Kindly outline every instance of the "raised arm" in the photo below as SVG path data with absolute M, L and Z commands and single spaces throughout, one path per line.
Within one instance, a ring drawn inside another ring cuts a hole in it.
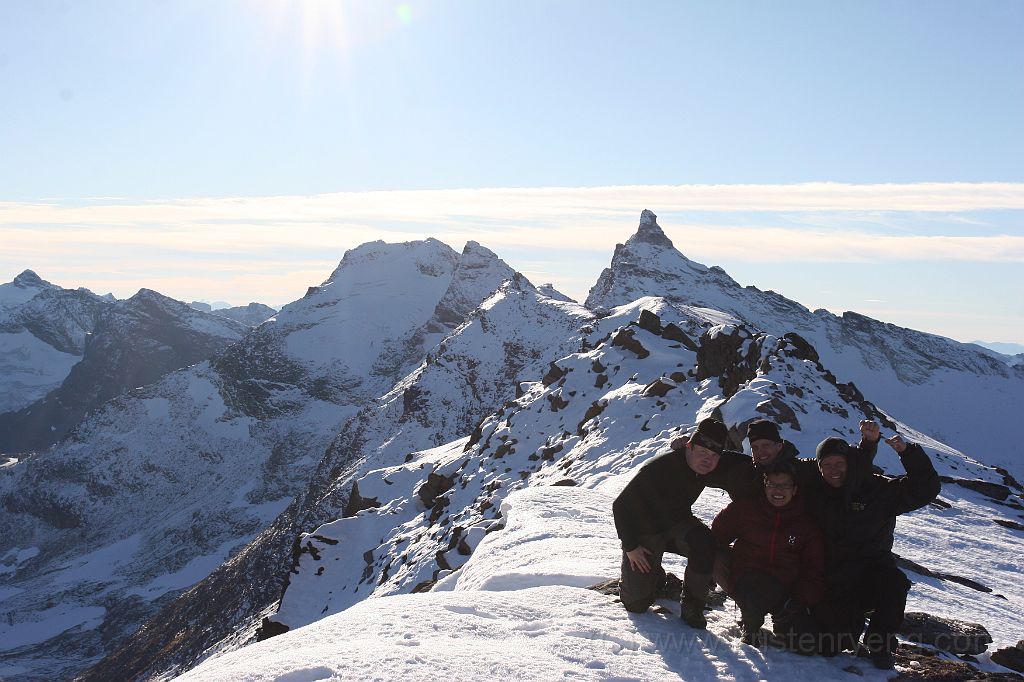
M 860 442 L 855 450 L 860 461 L 869 467 L 871 466 L 876 455 L 881 436 L 880 426 L 875 422 L 871 420 L 861 420 L 859 424 L 861 436 Z
M 907 474 L 892 481 L 892 484 L 900 485 L 900 496 L 897 511 L 897 515 L 921 508 L 935 499 L 941 488 L 940 479 L 930 459 L 921 446 L 914 443 L 906 443 L 899 434 L 886 439 L 886 443 L 896 451 L 899 456 Z

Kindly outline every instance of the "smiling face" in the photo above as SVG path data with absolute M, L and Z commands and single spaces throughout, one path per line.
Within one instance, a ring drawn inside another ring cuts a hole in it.
M 771 464 L 782 450 L 783 444 L 769 439 L 758 439 L 750 441 L 751 452 L 753 461 L 756 465 L 763 466 Z
M 788 473 L 773 473 L 765 476 L 764 482 L 765 494 L 770 504 L 775 507 L 783 507 L 789 504 L 798 490 L 793 476 Z
M 827 484 L 834 488 L 841 488 L 845 482 L 847 475 L 847 458 L 842 455 L 829 455 L 820 460 L 818 464 L 822 477 Z
M 718 453 L 702 446 L 691 443 L 687 443 L 685 456 L 687 464 L 694 472 L 700 475 L 705 475 L 712 472 L 717 467 L 720 457 Z

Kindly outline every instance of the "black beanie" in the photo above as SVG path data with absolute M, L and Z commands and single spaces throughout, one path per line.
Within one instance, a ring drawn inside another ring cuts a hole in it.
M 713 451 L 720 455 L 725 451 L 728 440 L 728 431 L 723 423 L 713 418 L 707 418 L 698 423 L 697 428 L 690 437 L 689 443 L 701 446 Z
M 747 428 L 747 437 L 750 442 L 762 439 L 772 441 L 777 443 L 782 442 L 778 426 L 769 420 L 759 419 L 750 423 Z
M 831 437 L 824 440 L 816 447 L 816 457 L 818 461 L 833 455 L 841 455 L 848 458 L 850 451 L 850 447 L 843 439 L 836 437 Z

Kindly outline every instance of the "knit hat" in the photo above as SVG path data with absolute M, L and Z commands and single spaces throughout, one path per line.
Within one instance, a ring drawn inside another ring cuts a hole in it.
M 750 442 L 762 439 L 772 441 L 777 443 L 782 442 L 778 426 L 774 423 L 765 419 L 759 419 L 750 423 L 747 428 L 747 437 Z
M 720 455 L 725 451 L 728 440 L 728 431 L 724 424 L 716 419 L 712 418 L 707 418 L 698 423 L 696 430 L 691 435 L 689 439 L 689 444 L 698 445 L 713 451 Z
M 830 437 L 822 441 L 816 448 L 816 457 L 819 462 L 828 456 L 837 455 L 848 457 L 850 453 L 850 447 L 843 439 L 836 437 Z

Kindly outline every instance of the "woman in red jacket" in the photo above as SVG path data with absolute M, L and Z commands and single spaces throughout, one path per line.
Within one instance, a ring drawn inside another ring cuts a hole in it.
M 787 637 L 793 649 L 813 652 L 813 624 L 807 615 L 808 607 L 821 600 L 824 592 L 824 542 L 822 533 L 805 512 L 803 500 L 798 494 L 794 472 L 783 466 L 764 474 L 764 496 L 734 501 L 721 511 L 713 522 L 712 533 L 719 548 L 726 548 L 734 542 L 729 575 L 723 587 L 739 606 L 741 614 L 742 641 L 759 647 L 763 642 L 761 628 L 768 613 L 772 613 L 775 633 Z M 800 645 L 806 634 L 806 648 Z

